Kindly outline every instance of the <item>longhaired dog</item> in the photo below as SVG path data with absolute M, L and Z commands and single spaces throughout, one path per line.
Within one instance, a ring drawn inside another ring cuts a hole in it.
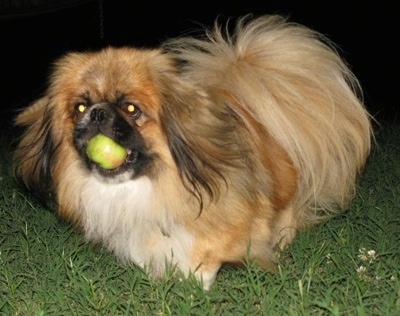
M 17 115 L 16 124 L 25 128 L 14 158 L 15 174 L 29 190 L 46 199 L 53 194 L 60 217 L 73 223 L 82 230 L 87 240 L 101 243 L 120 258 L 146 268 L 155 276 L 162 275 L 170 263 L 185 274 L 194 273 L 207 289 L 212 283 L 223 263 L 240 263 L 247 256 L 261 267 L 273 270 L 277 261 L 277 251 L 292 241 L 298 230 L 321 222 L 346 209 L 354 194 L 356 179 L 365 164 L 370 148 L 371 131 L 370 118 L 362 103 L 358 81 L 333 47 L 322 35 L 304 26 L 289 22 L 281 16 L 263 16 L 255 19 L 239 19 L 232 33 L 217 25 L 202 38 L 186 37 L 168 40 L 158 49 L 108 48 L 96 52 L 70 53 L 58 60 L 50 77 L 48 88 L 43 97 Z M 126 151 L 122 163 L 112 168 L 104 168 L 88 155 L 87 145 L 98 134 L 104 135 Z

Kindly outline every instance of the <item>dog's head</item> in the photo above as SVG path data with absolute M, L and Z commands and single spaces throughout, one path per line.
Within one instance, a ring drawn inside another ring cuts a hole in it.
M 48 90 L 44 97 L 17 116 L 16 124 L 27 127 L 16 153 L 16 173 L 27 187 L 47 197 L 47 190 L 56 190 L 66 166 L 73 166 L 74 170 L 79 169 L 80 178 L 93 174 L 104 183 L 118 183 L 131 180 L 141 176 L 156 177 L 165 169 L 174 169 L 181 179 L 184 186 L 200 200 L 205 191 L 211 197 L 217 194 L 217 178 L 221 178 L 221 171 L 217 161 L 224 161 L 224 165 L 229 164 L 231 149 L 227 150 L 234 139 L 232 120 L 233 114 L 228 106 L 214 109 L 209 104 L 208 98 L 202 91 L 198 91 L 180 76 L 175 60 L 158 50 L 139 50 L 128 48 L 108 48 L 99 52 L 89 53 L 70 53 L 56 62 Z M 127 154 L 123 163 L 117 167 L 104 169 L 90 159 L 87 154 L 88 142 L 98 134 L 104 134 L 125 149 Z M 221 143 L 222 138 L 226 144 Z

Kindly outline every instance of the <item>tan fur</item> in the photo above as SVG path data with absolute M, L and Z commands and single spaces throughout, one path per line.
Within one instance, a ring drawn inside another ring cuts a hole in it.
M 46 95 L 18 116 L 16 123 L 27 128 L 15 155 L 15 173 L 30 190 L 43 186 L 55 193 L 59 215 L 81 227 L 87 239 L 102 243 L 121 258 L 148 268 L 155 275 L 163 275 L 166 263 L 174 264 L 185 273 L 195 272 L 208 288 L 223 263 L 239 263 L 248 255 L 264 268 L 273 270 L 276 263 L 276 246 L 283 247 L 294 239 L 297 230 L 320 222 L 345 209 L 353 194 L 357 174 L 362 170 L 370 148 L 370 125 L 369 116 L 358 97 L 358 83 L 338 54 L 322 36 L 302 26 L 287 22 L 279 16 L 266 16 L 252 21 L 240 20 L 233 35 L 224 34 L 218 26 L 204 39 L 184 38 L 168 41 L 158 50 L 142 50 L 131 48 L 109 48 L 93 53 L 71 53 L 56 63 Z M 97 102 L 113 102 L 120 96 L 137 101 L 144 114 L 133 123 L 145 141 L 148 154 L 155 158 L 146 174 L 136 179 L 110 183 L 97 178 L 89 172 L 74 146 L 73 131 L 77 120 L 74 105 L 84 97 Z

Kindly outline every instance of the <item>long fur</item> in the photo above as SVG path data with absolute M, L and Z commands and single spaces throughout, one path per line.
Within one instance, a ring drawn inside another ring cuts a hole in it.
M 287 23 L 279 16 L 268 16 L 245 24 L 246 19 L 239 22 L 233 35 L 225 34 L 217 25 L 213 32 L 208 34 L 208 40 L 189 38 L 173 40 L 165 46 L 186 63 L 184 73 L 190 81 L 212 91 L 224 91 L 246 106 L 246 110 L 250 112 L 278 142 L 290 156 L 297 170 L 301 170 L 298 188 L 305 190 L 299 194 L 299 205 L 304 204 L 307 210 L 303 215 L 308 219 L 318 219 L 321 214 L 334 212 L 345 207 L 353 192 L 356 174 L 362 167 L 370 147 L 370 120 L 360 100 L 361 91 L 357 80 L 333 48 L 332 44 L 319 33 L 293 23 Z
M 15 156 L 15 173 L 29 189 L 47 195 L 48 187 L 55 193 L 59 214 L 82 228 L 87 239 L 101 242 L 120 257 L 149 268 L 154 275 L 163 274 L 166 262 L 177 265 L 184 273 L 195 272 L 207 288 L 212 283 L 220 266 L 227 262 L 238 263 L 247 255 L 271 271 L 276 263 L 275 246 L 282 247 L 291 242 L 298 229 L 319 223 L 345 210 L 354 193 L 356 178 L 364 165 L 370 149 L 371 128 L 369 116 L 361 101 L 361 92 L 357 80 L 328 40 L 318 33 L 278 16 L 265 16 L 254 20 L 240 19 L 233 33 L 223 30 L 218 24 L 202 38 L 179 38 L 168 41 L 158 50 L 139 50 L 131 48 L 108 48 L 96 53 L 71 53 L 57 62 L 46 95 L 17 117 L 16 124 L 27 127 Z M 99 180 L 85 167 L 73 144 L 74 119 L 71 102 L 85 92 L 89 99 L 110 100 L 123 91 L 133 92 L 147 115 L 135 124 L 146 143 L 152 163 L 145 176 L 115 184 Z

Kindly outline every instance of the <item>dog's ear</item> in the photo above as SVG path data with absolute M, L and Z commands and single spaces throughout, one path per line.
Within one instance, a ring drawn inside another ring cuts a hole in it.
M 21 112 L 16 118 L 15 122 L 16 126 L 20 127 L 25 129 L 20 139 L 14 154 L 13 161 L 14 174 L 19 182 L 29 191 L 35 194 L 40 200 L 46 204 L 48 203 L 52 185 L 51 168 L 56 146 L 53 141 L 51 134 L 51 130 L 52 112 L 49 106 L 50 99 L 45 96 Z
M 167 136 L 169 149 L 175 162 L 177 168 L 181 179 L 186 189 L 194 195 L 200 204 L 200 209 L 203 209 L 204 199 L 204 193 L 206 193 L 210 200 L 214 200 L 218 195 L 218 186 L 215 176 L 221 176 L 220 172 L 216 167 L 209 159 L 207 154 L 201 148 L 201 144 L 196 141 L 197 137 L 188 130 L 188 126 L 194 123 L 189 123 L 190 116 L 183 107 L 175 103 L 168 111 L 163 111 L 161 121 L 164 132 Z
M 194 195 L 199 202 L 201 209 L 205 203 L 218 199 L 221 187 L 221 181 L 225 183 L 224 174 L 224 168 L 229 164 L 229 160 L 228 156 L 231 150 L 226 150 L 225 141 L 229 139 L 230 131 L 224 130 L 224 126 L 229 124 L 229 117 L 224 117 L 225 121 L 217 115 L 209 111 L 210 105 L 206 105 L 206 98 L 199 96 L 196 92 L 188 94 L 180 85 L 179 89 L 170 89 L 162 98 L 160 116 L 160 120 L 163 131 L 167 138 L 169 149 L 174 160 L 180 176 L 186 189 Z

